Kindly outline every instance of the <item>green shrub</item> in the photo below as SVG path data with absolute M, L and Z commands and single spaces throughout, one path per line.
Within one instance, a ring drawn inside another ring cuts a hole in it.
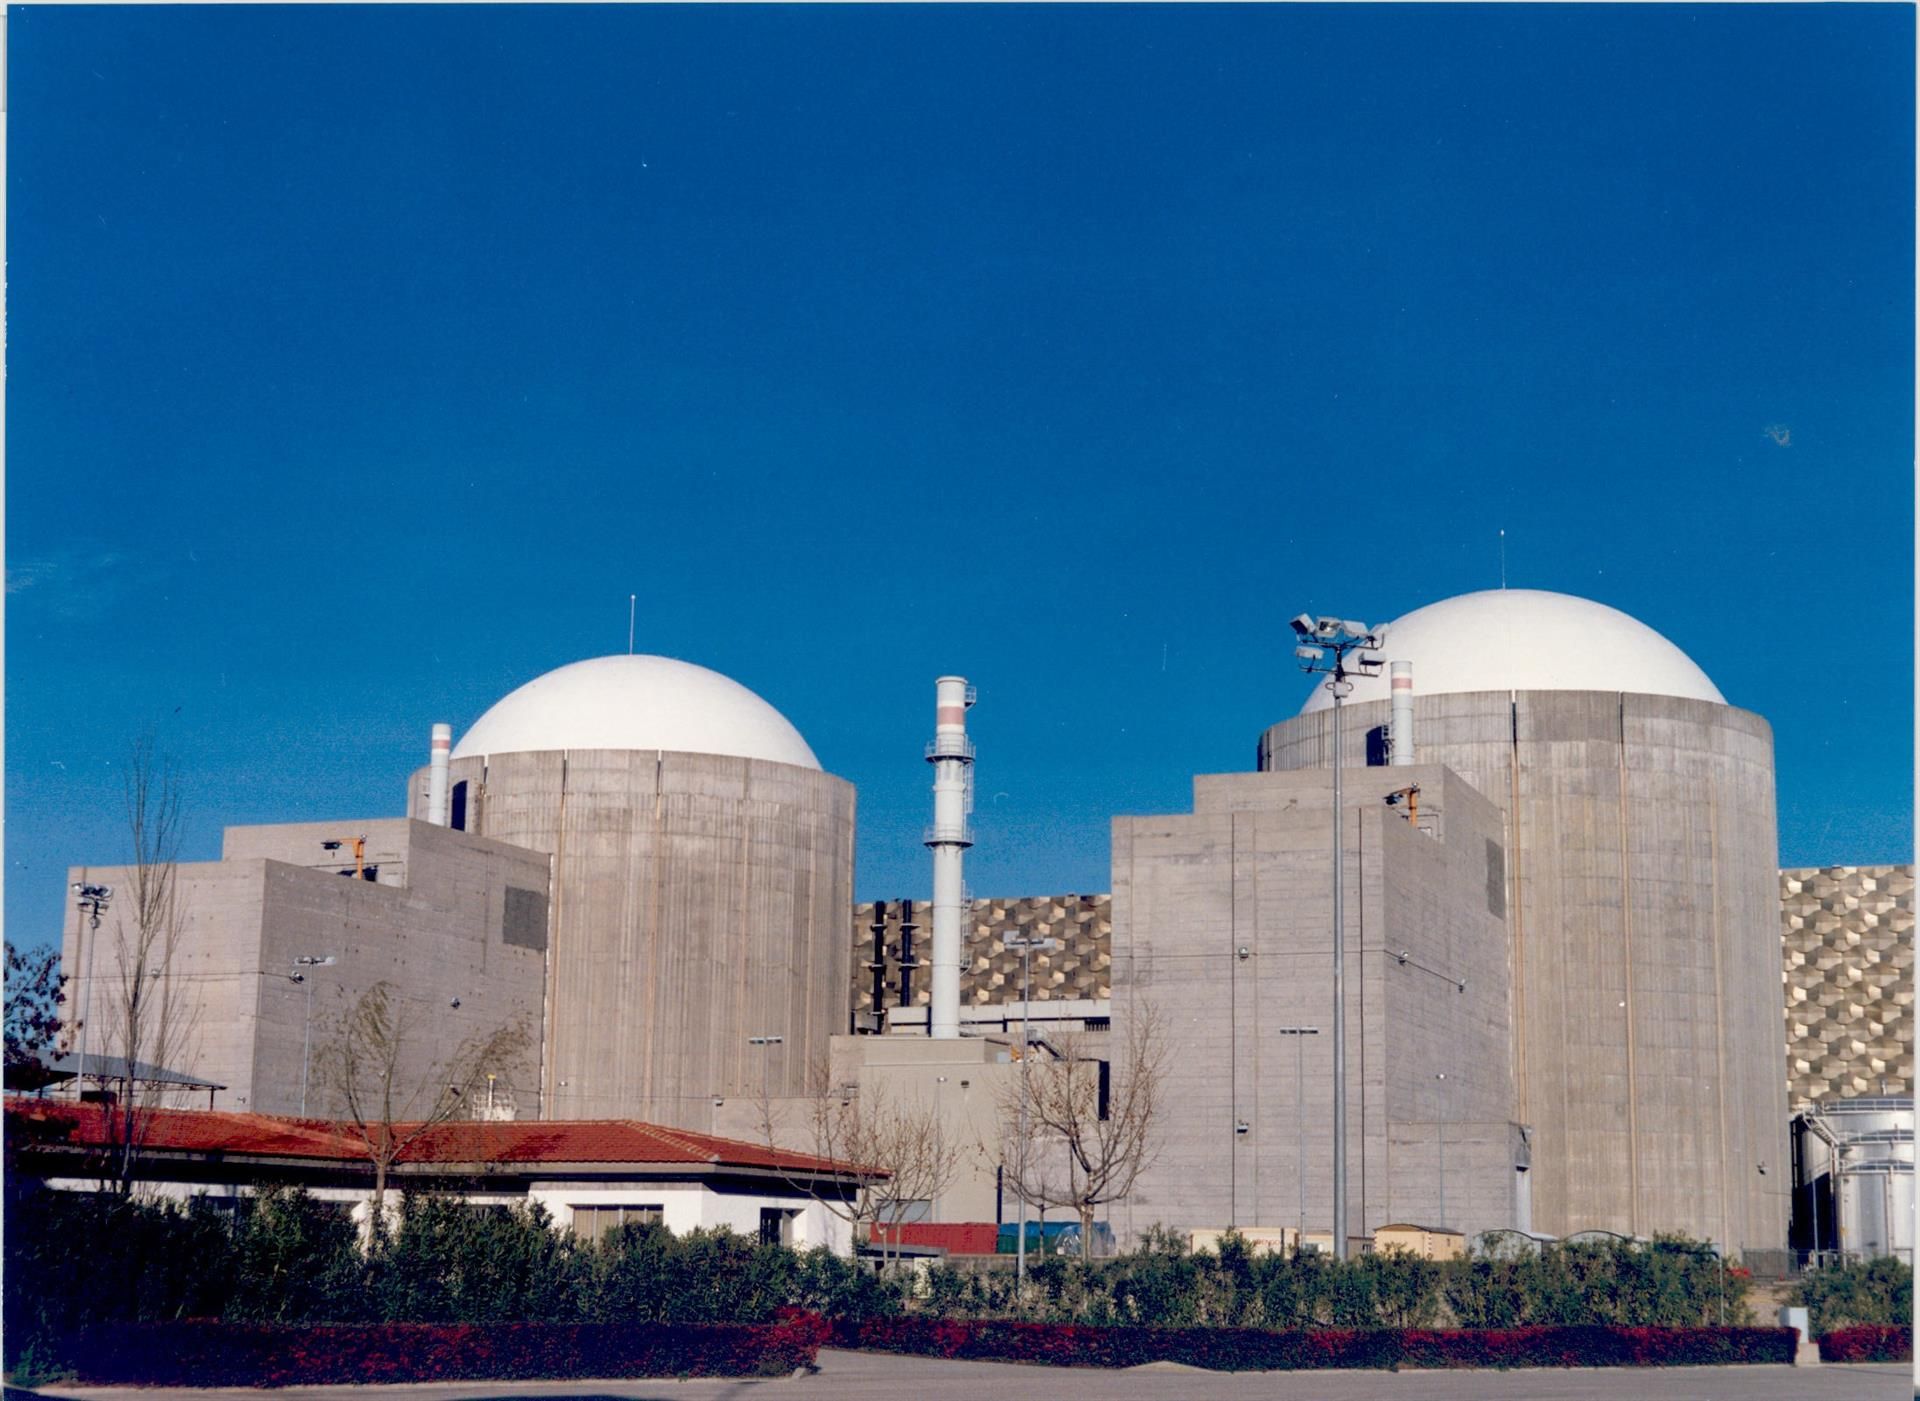
M 299 1190 L 269 1186 L 254 1196 L 251 1213 L 234 1234 L 232 1290 L 224 1316 L 248 1322 L 289 1323 L 354 1320 L 365 1311 L 364 1262 L 358 1249 L 356 1227 L 336 1203 L 320 1203 Z
M 165 1320 L 219 1314 L 225 1305 L 233 1271 L 232 1239 L 225 1220 L 205 1210 L 184 1210 L 176 1204 L 151 1204 L 109 1193 L 9 1192 L 5 1236 L 5 1361 L 10 1368 L 55 1335 L 90 1324 Z
M 898 1316 L 903 1310 L 902 1286 L 896 1280 L 879 1278 L 861 1264 L 840 1257 L 821 1247 L 796 1256 L 791 1303 L 798 1308 L 836 1318 L 862 1319 Z
M 1808 1273 L 1795 1292 L 1792 1302 L 1808 1308 L 1811 1332 L 1817 1338 L 1846 1325 L 1911 1325 L 1913 1277 L 1911 1268 L 1896 1257 L 1881 1257 L 1869 1260 L 1829 1266 Z

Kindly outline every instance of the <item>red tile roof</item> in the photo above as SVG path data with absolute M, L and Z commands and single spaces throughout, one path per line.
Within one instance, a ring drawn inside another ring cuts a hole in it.
M 825 1158 L 631 1120 L 533 1121 L 453 1121 L 434 1126 L 407 1145 L 398 1161 L 408 1164 L 635 1164 L 784 1169 L 808 1173 L 850 1173 L 857 1170 Z M 143 1109 L 141 1141 L 148 1150 L 361 1162 L 365 1156 L 359 1131 L 350 1123 L 209 1110 Z M 102 1105 L 8 1096 L 5 1109 L 8 1137 L 47 1140 L 80 1147 L 104 1147 L 114 1140 Z M 396 1135 L 404 1140 L 418 1125 L 395 1124 Z

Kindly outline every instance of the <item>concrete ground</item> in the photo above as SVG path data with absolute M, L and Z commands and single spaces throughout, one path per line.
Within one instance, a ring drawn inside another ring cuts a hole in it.
M 607 1381 L 516 1383 L 435 1383 L 410 1386 L 291 1388 L 276 1391 L 135 1389 L 52 1386 L 33 1393 L 7 1388 L 6 1401 L 37 1396 L 107 1401 L 203 1401 L 270 1395 L 277 1401 L 705 1401 L 943 1401 L 986 1401 L 1031 1396 L 1049 1401 L 1144 1401 L 1154 1397 L 1187 1401 L 1546 1401 L 1612 1397 L 1654 1401 L 1902 1401 L 1914 1392 L 1914 1374 L 1907 1365 L 1474 1371 L 1385 1373 L 1372 1371 L 1216 1374 L 1163 1364 L 1124 1371 L 1038 1368 L 995 1363 L 948 1361 L 827 1350 L 815 1375 L 775 1380 Z

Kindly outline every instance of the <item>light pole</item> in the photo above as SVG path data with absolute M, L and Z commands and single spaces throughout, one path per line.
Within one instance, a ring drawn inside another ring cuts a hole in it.
M 1003 948 L 1021 953 L 1023 968 L 1021 1091 L 1018 1120 L 1019 1164 L 1016 1185 L 1018 1232 L 1016 1247 L 1016 1304 L 1024 1284 L 1026 1245 L 1026 1193 L 1028 1189 L 1028 1108 L 1030 1100 L 1030 1065 L 1032 1041 L 1030 1032 L 1031 956 L 1034 951 L 1049 952 L 1060 945 L 1055 939 L 1015 936 L 1001 940 Z
M 1444 1143 L 1446 1100 L 1445 1092 L 1448 1075 L 1444 1072 L 1437 1072 L 1434 1077 L 1441 1087 L 1441 1102 L 1440 1113 L 1436 1121 L 1438 1133 L 1438 1163 L 1439 1219 L 1437 1223 L 1443 1230 L 1447 1228 L 1447 1218 L 1445 1196 L 1445 1176 Z
M 1336 1259 L 1348 1259 L 1345 1018 L 1344 989 L 1342 758 L 1341 705 L 1352 689 L 1351 673 L 1377 677 L 1383 662 L 1375 650 L 1383 644 L 1386 627 L 1369 630 L 1363 622 L 1302 614 L 1290 623 L 1302 642 L 1294 651 L 1305 672 L 1328 675 L 1327 688 L 1332 697 L 1333 780 L 1332 785 L 1333 853 L 1332 897 L 1333 955 L 1333 1233 Z M 1348 652 L 1361 650 L 1349 671 Z
M 1296 1046 L 1296 1123 L 1297 1177 L 1299 1200 L 1299 1222 L 1295 1249 L 1297 1253 L 1304 1249 L 1304 1230 L 1306 1215 L 1305 1152 L 1304 1129 L 1304 1040 L 1306 1036 L 1319 1034 L 1319 1027 L 1290 1026 L 1275 1029 L 1278 1034 L 1294 1037 Z
M 313 985 L 303 970 L 333 965 L 336 961 L 333 955 L 319 956 L 305 955 L 292 960 L 294 971 L 288 975 L 290 981 L 296 984 L 305 984 L 307 993 L 303 1058 L 303 1080 L 301 1106 L 301 1118 L 307 1115 L 310 1076 L 311 1018 L 313 995 Z
M 113 889 L 109 886 L 78 881 L 70 886 L 71 892 L 76 896 L 79 911 L 88 916 L 88 936 L 86 940 L 86 953 L 81 961 L 84 986 L 79 1027 L 81 1035 L 76 1050 L 79 1060 L 78 1075 L 83 1093 L 86 1073 L 92 985 L 91 966 L 102 914 L 107 908 L 113 896 Z

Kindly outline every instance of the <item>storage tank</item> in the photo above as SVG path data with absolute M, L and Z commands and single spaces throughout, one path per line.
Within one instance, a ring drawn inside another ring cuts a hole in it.
M 1461 596 L 1419 609 L 1389 625 L 1382 660 L 1411 663 L 1417 762 L 1443 764 L 1462 774 L 1505 813 L 1516 1119 L 1533 1127 L 1533 1224 L 1554 1236 L 1594 1228 L 1641 1236 L 1676 1230 L 1739 1248 L 1778 1248 L 1785 1242 L 1791 1186 L 1782 1020 L 1774 769 L 1770 727 L 1760 715 L 1730 706 L 1705 673 L 1667 639 L 1627 615 L 1588 600 L 1536 590 L 1500 590 Z M 1317 686 L 1298 716 L 1267 729 L 1257 748 L 1260 770 L 1291 770 L 1332 764 L 1332 700 Z M 1353 766 L 1386 762 L 1390 702 L 1386 667 L 1380 677 L 1358 677 L 1343 709 L 1342 761 Z
M 1915 1218 L 1914 1100 L 1906 1096 L 1872 1096 L 1827 1101 L 1803 1113 L 1795 1122 L 1800 1134 L 1800 1183 L 1820 1224 L 1803 1232 L 1808 1238 L 1804 1248 L 1867 1256 L 1896 1255 L 1912 1265 Z
M 829 1036 L 846 1031 L 855 795 L 852 784 L 824 772 L 802 736 L 776 709 L 742 685 L 705 668 L 659 656 L 627 655 L 580 661 L 532 680 L 494 705 L 460 738 L 448 767 L 450 825 L 550 853 L 553 874 L 546 940 L 549 970 L 542 1058 L 543 1105 L 549 1118 L 633 1117 L 695 1129 L 709 1128 L 716 1100 L 800 1094 L 812 1065 L 825 1063 Z M 429 774 L 414 775 L 410 807 L 423 817 Z

